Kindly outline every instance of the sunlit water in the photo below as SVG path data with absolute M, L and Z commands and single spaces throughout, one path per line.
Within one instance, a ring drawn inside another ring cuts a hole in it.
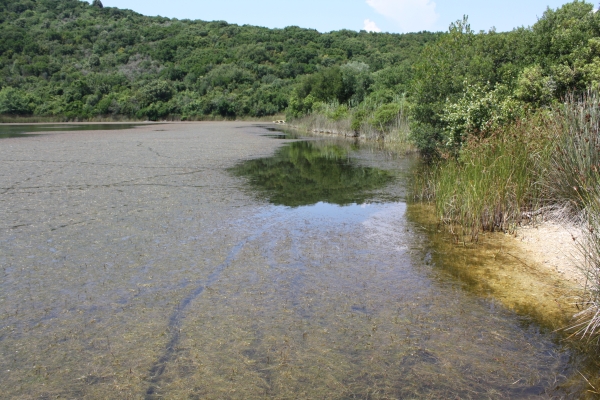
M 0 144 L 0 264 L 0 391 L 8 398 L 524 398 L 582 397 L 588 389 L 575 378 L 583 362 L 574 350 L 523 313 L 515 313 L 489 297 L 472 290 L 446 268 L 429 230 L 406 212 L 405 189 L 411 158 L 391 158 L 375 148 L 320 140 L 284 142 L 265 137 L 263 128 L 241 123 L 201 123 L 138 128 L 126 131 L 70 133 L 7 139 Z

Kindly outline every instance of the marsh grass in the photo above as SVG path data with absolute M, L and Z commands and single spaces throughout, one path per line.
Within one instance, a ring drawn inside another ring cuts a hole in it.
M 421 200 L 434 201 L 439 220 L 447 224 L 453 231 L 460 229 L 460 233 L 476 239 L 480 231 L 498 231 L 511 232 L 525 219 L 529 219 L 544 205 L 541 181 L 549 155 L 547 143 L 549 139 L 544 131 L 538 128 L 539 121 L 535 119 L 517 124 L 504 131 L 498 131 L 488 138 L 471 138 L 465 146 L 458 159 L 448 158 L 439 162 L 433 166 L 425 166 L 417 172 L 414 185 L 416 197 Z
M 556 112 L 560 117 L 560 129 L 556 135 L 556 147 L 552 157 L 552 164 L 548 174 L 547 187 L 552 197 L 555 201 L 564 205 L 569 217 L 582 225 L 582 234 L 577 243 L 580 256 L 580 267 L 586 278 L 586 296 L 581 303 L 583 310 L 575 316 L 577 320 L 571 328 L 576 336 L 591 338 L 597 338 L 600 333 L 600 187 L 600 99 L 597 92 L 590 92 L 579 98 L 572 97 Z
M 386 147 L 399 153 L 415 152 L 416 150 L 410 139 L 410 131 L 407 108 L 404 100 L 400 98 L 393 104 L 396 108 L 385 113 L 381 110 L 386 107 L 390 108 L 389 104 L 383 104 L 366 101 L 353 108 L 349 108 L 336 102 L 321 104 L 317 110 L 303 117 L 288 121 L 297 129 L 318 134 L 326 134 L 348 137 L 353 137 L 371 141 L 378 141 L 384 143 Z

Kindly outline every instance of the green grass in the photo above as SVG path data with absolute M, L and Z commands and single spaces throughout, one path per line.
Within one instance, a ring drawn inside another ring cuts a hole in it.
M 542 118 L 536 118 L 497 132 L 488 138 L 473 138 L 465 145 L 458 159 L 449 159 L 440 161 L 432 167 L 428 166 L 419 172 L 417 183 L 419 198 L 434 200 L 439 219 L 452 226 L 457 225 L 461 227 L 462 233 L 476 238 L 480 231 L 513 231 L 518 224 L 531 217 L 532 212 L 544 206 L 542 178 L 549 161 L 549 138 L 536 128 Z

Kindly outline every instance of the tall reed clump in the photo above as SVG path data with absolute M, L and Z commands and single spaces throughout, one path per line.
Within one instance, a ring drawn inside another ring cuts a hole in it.
M 451 228 L 456 225 L 461 227 L 461 234 L 471 235 L 474 240 L 480 231 L 511 231 L 524 219 L 528 219 L 543 206 L 542 195 L 543 191 L 542 178 L 549 161 L 548 136 L 545 130 L 540 128 L 540 123 L 545 117 L 538 116 L 517 123 L 503 130 L 498 130 L 488 137 L 484 138 L 471 137 L 463 146 L 458 157 L 442 160 L 432 167 L 426 167 L 428 176 L 421 184 L 420 197 L 433 199 L 439 219 L 449 224 Z
M 552 165 L 548 173 L 546 186 L 553 201 L 561 203 L 568 208 L 573 217 L 588 209 L 595 201 L 594 197 L 598 194 L 598 178 L 600 170 L 600 99 L 597 93 L 591 91 L 577 100 L 572 96 L 559 108 L 555 112 L 555 121 L 559 122 L 554 125 L 555 133 L 554 141 L 556 145 L 553 150 Z
M 583 311 L 576 316 L 578 320 L 574 326 L 575 334 L 585 337 L 596 337 L 600 335 L 600 98 L 597 92 L 589 92 L 580 98 L 570 97 L 557 112 L 560 122 L 556 137 L 556 147 L 552 155 L 552 165 L 547 176 L 547 185 L 550 195 L 556 201 L 565 205 L 570 217 L 583 225 L 583 233 L 577 244 L 582 260 L 581 268 L 586 277 L 586 297 Z

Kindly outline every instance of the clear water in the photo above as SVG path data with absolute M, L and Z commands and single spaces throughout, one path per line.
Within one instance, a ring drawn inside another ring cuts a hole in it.
M 38 140 L 7 139 L 0 148 L 0 159 L 6 167 L 0 174 L 0 390 L 9 398 L 473 398 L 580 398 L 590 394 L 580 374 L 598 374 L 592 362 L 525 312 L 517 312 L 472 287 L 444 263 L 446 250 L 422 218 L 403 201 L 412 159 L 389 157 L 374 148 L 330 141 L 284 142 L 263 137 L 263 128 L 239 123 L 170 124 L 163 132 L 139 129 L 106 136 L 72 135 L 39 136 Z

